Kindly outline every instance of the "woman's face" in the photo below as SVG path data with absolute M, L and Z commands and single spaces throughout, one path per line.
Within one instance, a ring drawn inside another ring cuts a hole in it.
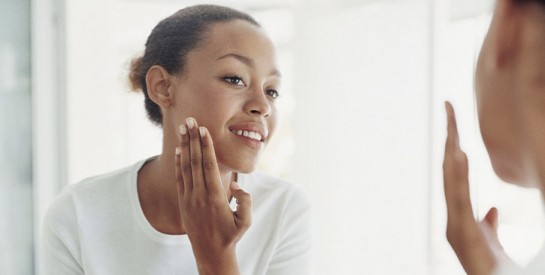
M 280 77 L 275 60 L 274 46 L 261 28 L 242 20 L 215 24 L 211 26 L 198 47 L 187 54 L 185 68 L 173 85 L 175 93 L 171 120 L 175 129 L 189 117 L 194 117 L 199 125 L 207 127 L 212 137 L 220 169 L 246 173 L 255 170 L 259 157 L 274 132 L 277 117 L 275 103 L 278 93 Z
M 525 169 L 524 146 L 520 143 L 523 139 L 521 127 L 520 110 L 517 97 L 517 84 L 514 78 L 514 73 L 508 60 L 498 55 L 498 45 L 494 44 L 502 30 L 498 29 L 497 24 L 493 21 L 483 44 L 477 65 L 475 80 L 476 97 L 479 117 L 479 121 L 482 137 L 490 157 L 492 165 L 496 174 L 505 181 L 513 183 L 523 184 L 527 181 L 526 177 L 528 173 Z

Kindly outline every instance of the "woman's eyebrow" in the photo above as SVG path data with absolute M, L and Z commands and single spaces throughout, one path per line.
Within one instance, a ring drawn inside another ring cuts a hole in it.
M 248 66 L 252 68 L 255 68 L 255 63 L 253 59 L 237 54 L 233 53 L 229 53 L 218 58 L 216 61 L 219 60 L 226 58 L 230 58 L 228 57 L 234 58 Z
M 244 64 L 253 69 L 255 69 L 255 61 L 252 59 L 248 57 L 241 55 L 233 53 L 229 53 L 229 54 L 224 55 L 216 59 L 216 61 L 227 58 L 234 58 L 238 60 L 240 62 Z M 274 75 L 278 77 L 281 77 L 281 73 L 276 69 L 273 69 L 271 73 L 271 75 Z

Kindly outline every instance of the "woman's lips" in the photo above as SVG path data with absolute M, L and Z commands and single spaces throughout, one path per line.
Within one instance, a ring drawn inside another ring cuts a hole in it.
M 242 130 L 238 130 L 237 132 L 233 131 L 231 131 L 235 136 L 238 139 L 244 142 L 244 143 L 252 148 L 257 149 L 261 148 L 263 145 L 263 141 L 259 140 L 257 140 L 253 133 L 260 135 L 254 132 L 250 133 L 247 132 L 249 131 L 245 131 L 241 134 L 237 134 Z M 244 134 L 246 134 L 249 136 L 244 136 Z M 255 137 L 250 137 L 250 135 L 253 136 Z
M 268 135 L 268 130 L 262 124 L 254 122 L 247 122 L 245 123 L 241 123 L 232 125 L 228 127 L 229 131 L 239 136 L 243 136 L 251 139 L 256 140 L 263 142 L 267 139 Z
M 243 136 L 257 141 L 262 141 L 262 135 L 258 133 L 253 131 L 241 130 L 231 130 L 231 132 L 239 136 Z
M 262 147 L 267 137 L 268 133 L 267 129 L 261 124 L 253 122 L 249 122 L 245 123 L 241 123 L 229 126 L 229 131 L 235 135 L 239 139 L 243 141 L 248 145 L 253 148 L 257 149 Z

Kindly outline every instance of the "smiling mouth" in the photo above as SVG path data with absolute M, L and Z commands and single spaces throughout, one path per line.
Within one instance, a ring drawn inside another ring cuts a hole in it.
M 253 131 L 241 130 L 231 130 L 232 133 L 236 135 L 245 137 L 256 141 L 263 142 L 263 137 L 258 133 Z

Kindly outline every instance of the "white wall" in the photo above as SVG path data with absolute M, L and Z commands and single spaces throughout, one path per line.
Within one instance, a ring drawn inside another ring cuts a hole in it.
M 314 201 L 317 225 L 317 274 L 426 274 L 428 252 L 428 207 L 430 141 L 429 125 L 430 93 L 429 65 L 430 61 L 429 36 L 429 10 L 426 1 L 412 0 L 408 1 L 378 1 L 370 4 L 308 9 L 301 10 L 296 73 L 296 160 L 298 181 L 305 185 Z
M 161 137 L 159 128 L 153 126 L 147 120 L 143 106 L 143 96 L 129 92 L 127 77 L 129 60 L 143 51 L 145 40 L 151 29 L 158 21 L 172 13 L 172 4 L 158 4 L 146 2 L 133 3 L 137 8 L 128 8 L 125 1 L 98 0 L 94 1 L 75 0 L 66 2 L 67 18 L 66 27 L 67 45 L 66 49 L 67 109 L 67 121 L 68 183 L 74 183 L 86 177 L 128 165 L 143 158 L 155 155 L 160 153 Z M 145 12 L 153 9 L 153 13 Z M 131 10 L 130 16 L 126 13 Z

